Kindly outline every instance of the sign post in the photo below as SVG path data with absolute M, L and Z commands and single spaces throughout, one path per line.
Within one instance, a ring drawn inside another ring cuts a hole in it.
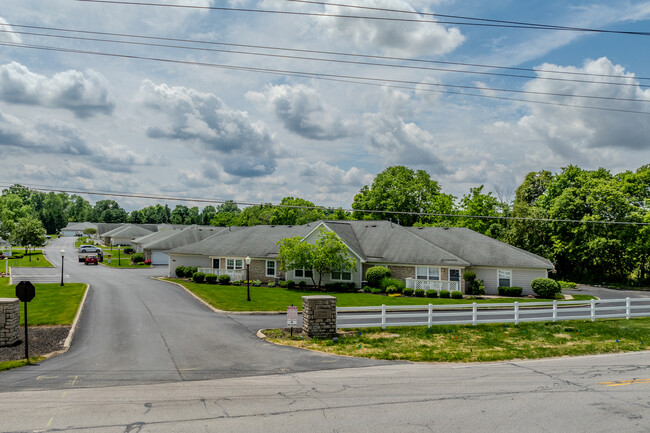
M 291 339 L 293 336 L 293 326 L 297 326 L 298 314 L 298 307 L 293 305 L 287 307 L 287 324 L 290 328 L 291 332 Z
M 24 303 L 24 312 L 25 320 L 24 318 L 25 328 L 25 356 L 27 364 L 31 364 L 29 359 L 28 344 L 28 326 L 27 307 L 27 303 L 31 301 L 35 296 L 35 287 L 31 282 L 27 281 L 22 281 L 17 284 L 16 289 L 16 296 L 20 301 Z

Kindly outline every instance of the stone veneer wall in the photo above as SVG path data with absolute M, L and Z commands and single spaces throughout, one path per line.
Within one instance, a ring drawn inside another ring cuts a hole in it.
M 19 339 L 20 304 L 19 299 L 7 298 L 0 298 L 0 347 L 9 346 L 14 345 Z
M 302 330 L 310 337 L 321 338 L 330 338 L 336 335 L 336 298 L 332 296 L 303 296 L 303 306 L 302 310 L 303 324 Z

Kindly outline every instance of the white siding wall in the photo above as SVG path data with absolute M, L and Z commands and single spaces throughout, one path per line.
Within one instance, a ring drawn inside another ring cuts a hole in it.
M 175 269 L 179 266 L 190 266 L 207 267 L 211 267 L 211 261 L 208 256 L 188 255 L 170 255 L 169 264 L 169 277 L 177 277 L 175 273 Z
M 497 275 L 498 269 L 510 269 L 512 272 L 512 277 L 511 286 L 524 288 L 522 294 L 525 295 L 534 294 L 530 285 L 531 281 L 536 278 L 547 277 L 547 271 L 542 269 L 522 269 L 502 267 L 503 268 L 473 267 L 469 269 L 475 272 L 477 276 L 477 279 L 482 279 L 484 282 L 486 294 L 494 295 L 498 295 L 498 282 Z

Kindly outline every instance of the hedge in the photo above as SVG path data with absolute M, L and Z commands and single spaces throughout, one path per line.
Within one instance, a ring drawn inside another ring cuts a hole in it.
M 381 266 L 375 266 L 368 269 L 365 276 L 368 285 L 372 287 L 380 287 L 380 283 L 383 278 L 391 276 L 391 271 L 387 267 Z
M 560 284 L 556 281 L 552 279 L 548 278 L 536 278 L 531 281 L 531 286 L 534 293 L 539 297 L 547 299 L 551 299 L 555 298 L 556 294 L 560 293 L 561 289 Z
M 522 295 L 523 289 L 524 288 L 518 287 L 507 287 L 503 286 L 505 287 L 499 287 L 498 290 L 498 294 L 501 296 L 515 297 L 519 297 Z

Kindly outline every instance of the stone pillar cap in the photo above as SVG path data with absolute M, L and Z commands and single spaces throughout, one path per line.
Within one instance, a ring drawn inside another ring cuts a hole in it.
M 312 295 L 310 296 L 305 296 L 301 297 L 304 299 L 311 300 L 323 300 L 336 299 L 336 297 L 328 295 Z

